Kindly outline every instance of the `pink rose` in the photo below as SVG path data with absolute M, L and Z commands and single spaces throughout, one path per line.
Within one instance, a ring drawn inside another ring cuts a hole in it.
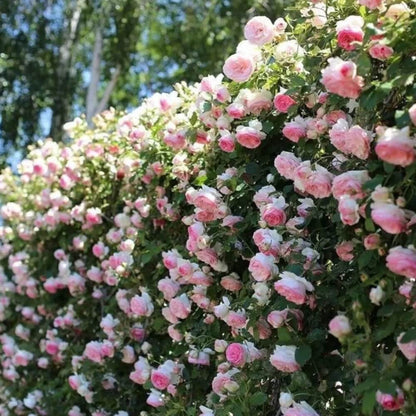
M 251 76 L 254 71 L 254 63 L 251 57 L 247 55 L 236 53 L 227 58 L 224 64 L 223 69 L 224 74 L 230 79 L 236 82 L 244 82 L 248 80 Z
M 235 119 L 239 119 L 245 116 L 247 113 L 246 107 L 241 103 L 237 102 L 234 102 L 227 107 L 226 110 L 229 116 Z
M 329 66 L 322 70 L 322 77 L 321 81 L 329 92 L 334 93 L 343 97 L 355 99 L 359 97 L 362 88 L 364 84 L 363 78 L 357 75 L 357 68 L 354 62 L 350 61 L 344 61 L 336 56 L 336 58 L 328 58 Z
M 303 119 L 302 117 L 298 116 L 294 118 L 296 119 L 286 123 L 282 131 L 282 134 L 288 139 L 296 143 L 302 138 L 306 137 L 306 133 L 307 127 L 306 123 Z
M 169 308 L 172 314 L 176 317 L 180 319 L 186 319 L 189 315 L 191 311 L 191 304 L 186 294 L 183 294 L 178 297 L 171 299 L 169 303 Z M 174 323 L 176 322 L 171 322 Z
M 380 247 L 380 241 L 381 243 L 380 235 L 378 234 L 373 233 L 368 235 L 364 238 L 364 246 L 366 250 L 372 250 L 376 249 Z
M 267 205 L 262 206 L 261 211 L 261 219 L 266 222 L 267 225 L 271 227 L 275 227 L 279 225 L 283 225 L 286 221 L 286 215 L 284 209 L 287 206 L 283 197 L 273 198 L 271 203 L 265 204 Z
M 218 144 L 221 149 L 225 152 L 230 153 L 234 151 L 235 149 L 235 140 L 232 134 L 223 134 L 218 140 Z
M 159 280 L 157 287 L 163 293 L 164 299 L 169 301 L 170 300 L 175 296 L 179 290 L 180 286 L 178 283 L 173 280 L 166 277 L 166 278 Z
M 231 327 L 237 329 L 241 329 L 245 327 L 247 322 L 247 318 L 244 312 L 240 312 L 230 311 L 227 316 L 226 315 L 225 322 Z
M 259 46 L 263 45 L 272 41 L 275 35 L 275 28 L 273 24 L 270 19 L 264 16 L 256 16 L 249 20 L 246 24 L 244 28 L 244 35 L 247 40 L 252 43 Z
M 230 344 L 229 344 L 226 350 L 226 358 L 228 362 L 235 366 L 240 367 L 244 366 L 247 360 L 247 351 L 245 347 L 241 344 L 237 343 L 232 343 Z
M 331 195 L 332 179 L 333 175 L 329 173 L 326 169 L 316 164 L 316 171 L 311 174 L 307 179 L 305 183 L 305 191 L 311 195 L 316 198 L 325 198 Z
M 145 292 L 143 292 L 141 296 L 136 295 L 131 299 L 130 304 L 131 311 L 135 314 L 139 316 L 147 316 L 147 317 L 151 316 L 154 310 L 154 307 L 151 301 L 151 299 L 149 295 Z
M 274 283 L 274 287 L 277 292 L 278 293 L 289 301 L 294 303 L 300 305 L 305 303 L 307 299 L 307 291 L 311 292 L 315 289 L 312 284 L 302 277 L 300 277 L 293 273 L 285 271 L 280 274 L 280 280 Z
M 151 368 L 147 360 L 143 357 L 139 357 L 139 360 L 134 364 L 135 371 L 131 372 L 129 376 L 130 380 L 131 380 L 136 383 L 141 385 L 145 384 L 148 380 L 150 376 Z
M 256 245 L 260 251 L 264 254 L 273 256 L 277 256 L 282 238 L 280 234 L 278 234 L 276 230 L 272 230 L 270 229 L 266 228 L 264 229 L 260 229 L 255 231 L 253 235 L 253 239 Z
M 363 5 L 369 8 L 370 9 L 375 9 L 381 7 L 383 4 L 384 0 L 358 0 L 359 4 Z
M 390 203 L 376 202 L 371 205 L 371 217 L 375 224 L 379 225 L 385 232 L 392 234 L 398 234 L 406 230 L 407 221 L 405 213 L 402 209 L 395 205 Z
M 354 42 L 362 42 L 365 33 L 361 29 L 364 24 L 364 20 L 359 16 L 349 16 L 344 20 L 337 22 L 336 29 L 337 35 L 338 45 L 342 48 L 349 51 L 355 49 Z
M 382 61 L 386 60 L 393 54 L 394 50 L 390 47 L 381 43 L 375 43 L 370 47 L 369 52 L 370 56 L 375 59 Z
M 409 116 L 413 124 L 416 125 L 416 104 L 414 104 L 408 109 Z
M 286 345 L 282 346 L 277 345 L 273 353 L 270 357 L 270 361 L 273 366 L 278 370 L 283 372 L 290 373 L 298 371 L 300 368 L 299 364 L 296 362 L 295 358 L 296 346 L 290 346 Z
M 161 393 L 159 391 L 155 390 L 152 389 L 146 401 L 147 404 L 155 408 L 160 407 L 165 405 L 165 402 L 163 398 Z
M 280 175 L 287 179 L 294 180 L 294 172 L 296 168 L 300 165 L 301 161 L 300 159 L 296 157 L 293 153 L 289 152 L 283 151 L 276 157 L 274 161 L 274 165 L 276 169 Z
M 289 309 L 285 309 L 280 311 L 276 310 L 269 313 L 267 317 L 267 322 L 274 328 L 278 328 L 283 326 L 286 321 Z
M 406 248 L 399 246 L 390 249 L 388 254 L 386 258 L 386 265 L 388 269 L 394 273 L 399 275 L 404 276 L 410 279 L 416 279 L 416 249 Z
M 337 255 L 338 255 L 341 260 L 346 261 L 351 261 L 354 257 L 353 251 L 354 247 L 353 243 L 350 241 L 343 241 L 335 247 Z
M 291 97 L 290 96 L 283 93 L 278 93 L 274 98 L 273 102 L 276 109 L 278 111 L 282 113 L 287 113 L 289 109 L 292 105 L 296 104 L 296 101 Z
M 406 343 L 402 343 L 401 340 L 405 334 L 405 332 L 401 333 L 397 339 L 397 345 L 400 350 L 403 354 L 410 362 L 414 362 L 416 358 L 416 341 L 414 340 L 410 341 Z
M 167 388 L 171 381 L 171 379 L 170 375 L 163 371 L 159 370 L 152 370 L 151 375 L 151 381 L 154 387 L 160 390 L 163 390 Z
M 358 205 L 356 201 L 352 198 L 348 196 L 343 196 L 339 199 L 338 210 L 343 224 L 349 225 L 353 225 L 358 223 L 360 218 L 358 210 Z
M 317 412 L 310 406 L 305 402 L 303 400 L 302 402 L 293 404 L 293 407 L 288 408 L 284 413 L 284 416 L 319 416 Z
M 90 360 L 97 363 L 101 363 L 103 358 L 101 352 L 101 345 L 99 342 L 95 341 L 90 341 L 86 346 L 84 351 L 84 355 Z
M 382 393 L 379 389 L 376 393 L 376 399 L 379 404 L 383 407 L 383 409 L 390 411 L 398 410 L 403 406 L 405 402 L 403 392 L 399 389 L 397 389 L 397 395 L 395 396 L 391 396 L 393 395 L 386 393 Z
M 409 128 L 407 127 L 400 130 L 394 128 L 380 129 L 381 135 L 375 147 L 375 152 L 380 159 L 389 163 L 405 167 L 413 163 L 415 159 L 415 153 L 414 148 L 415 142 L 409 136 Z
M 248 270 L 250 271 L 253 277 L 257 281 L 263 281 L 268 280 L 272 277 L 278 273 L 278 269 L 275 264 L 275 260 L 273 256 L 262 254 L 264 253 L 258 253 L 253 257 L 251 258 Z
M 232 292 L 236 292 L 240 290 L 243 286 L 243 283 L 235 277 L 232 275 L 228 275 L 230 276 L 226 276 L 222 277 L 220 284 L 224 289 Z
M 257 148 L 261 143 L 262 140 L 266 137 L 265 133 L 253 127 L 247 126 L 238 126 L 236 132 L 236 138 L 239 143 L 244 147 L 251 149 Z
M 347 335 L 351 333 L 351 327 L 349 321 L 349 320 L 346 316 L 342 315 L 339 315 L 335 317 L 329 322 L 329 332 L 335 337 L 339 339 L 342 339 Z
M 355 199 L 360 199 L 365 197 L 365 193 L 362 188 L 362 185 L 370 179 L 367 171 L 349 171 L 335 177 L 332 184 L 332 193 L 334 197 L 339 200 L 342 196 L 347 195 Z
M 272 95 L 269 91 L 265 90 L 259 91 L 251 91 L 248 95 L 246 101 L 246 107 L 249 112 L 255 115 L 259 115 L 262 111 L 266 111 L 270 109 L 272 105 Z

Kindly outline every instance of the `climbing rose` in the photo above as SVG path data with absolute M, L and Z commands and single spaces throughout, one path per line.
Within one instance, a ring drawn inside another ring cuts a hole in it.
M 254 71 L 254 62 L 250 56 L 238 53 L 230 56 L 225 62 L 223 67 L 223 71 L 226 76 L 232 80 L 236 82 L 244 82 L 248 80 L 251 76 Z

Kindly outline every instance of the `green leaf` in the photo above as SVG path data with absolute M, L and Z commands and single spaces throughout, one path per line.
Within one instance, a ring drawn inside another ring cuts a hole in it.
M 397 386 L 395 382 L 391 381 L 382 381 L 378 386 L 378 390 L 382 391 L 381 392 L 393 395 L 397 394 L 396 393 Z
M 387 321 L 387 323 L 383 322 L 381 327 L 377 329 L 374 333 L 374 341 L 379 341 L 390 335 L 390 334 L 394 332 L 398 320 L 398 316 L 396 315 L 392 315 Z
M 258 392 L 255 393 L 250 397 L 249 402 L 252 406 L 257 407 L 263 405 L 268 399 L 268 398 L 267 394 L 258 391 Z
M 358 264 L 360 268 L 360 269 L 364 268 L 368 265 L 369 265 L 373 257 L 373 251 L 369 251 L 364 251 L 358 258 Z
M 365 221 L 365 227 L 366 231 L 370 232 L 374 232 L 375 230 L 375 226 L 373 222 L 370 218 L 366 218 Z
M 254 176 L 259 174 L 260 170 L 260 166 L 255 162 L 249 162 L 246 166 L 245 170 L 247 174 Z
M 278 328 L 278 337 L 279 341 L 284 342 L 291 342 L 292 338 L 291 339 L 291 335 L 288 329 L 284 327 L 280 327 L 282 328 Z
M 406 343 L 410 342 L 414 340 L 416 340 L 416 328 L 412 328 L 407 331 L 406 332 L 401 339 L 400 343 Z
M 303 345 L 299 347 L 298 347 L 295 352 L 295 359 L 299 365 L 303 366 L 311 357 L 312 355 L 312 351 L 309 345 Z
M 262 131 L 266 133 L 266 134 L 270 133 L 273 129 L 274 126 L 272 122 L 270 121 L 266 121 L 262 122 Z
M 373 390 L 369 391 L 367 391 L 364 395 L 362 401 L 362 406 L 361 410 L 363 415 L 367 415 L 371 416 L 373 412 L 373 409 L 376 403 L 376 392 Z
M 386 162 L 383 162 L 383 167 L 385 171 L 385 172 L 389 174 L 393 172 L 395 168 L 395 166 Z
M 377 176 L 370 180 L 364 183 L 363 188 L 363 189 L 368 190 L 374 190 L 377 186 L 382 184 L 384 179 L 384 175 L 377 175 Z

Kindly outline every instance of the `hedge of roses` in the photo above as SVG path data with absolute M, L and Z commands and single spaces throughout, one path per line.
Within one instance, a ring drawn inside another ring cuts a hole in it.
M 323 3 L 300 1 L 290 14 L 273 22 L 264 16 L 253 17 L 244 27 L 244 39 L 223 65 L 224 76 L 208 76 L 195 86 L 177 85 L 172 93 L 155 94 L 128 115 L 109 110 L 96 117 L 94 130 L 81 118 L 64 125 L 72 141 L 61 145 L 49 139 L 29 149 L 28 157 L 20 163 L 18 176 L 6 169 L 1 175 L 0 282 L 0 415 L 24 415 L 113 416 L 176 415 L 216 416 L 277 415 L 291 416 L 416 415 L 416 287 L 416 233 L 415 136 L 416 128 L 416 32 L 415 3 L 374 0 L 346 0 Z

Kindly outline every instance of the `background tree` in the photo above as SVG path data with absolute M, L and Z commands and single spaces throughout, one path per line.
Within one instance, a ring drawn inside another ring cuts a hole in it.
M 157 90 L 167 90 L 176 80 L 197 81 L 201 75 L 220 72 L 224 58 L 231 53 L 242 36 L 242 25 L 254 14 L 264 14 L 273 19 L 283 13 L 283 3 L 267 0 L 210 0 L 157 0 L 41 0 L 34 2 L 30 0 L 17 0 L 0 4 L 0 28 L 2 35 L 0 39 L 0 135 L 1 153 L 6 154 L 46 135 L 62 140 L 62 124 L 83 112 L 88 119 L 109 106 L 128 108 L 137 106 L 139 99 Z

